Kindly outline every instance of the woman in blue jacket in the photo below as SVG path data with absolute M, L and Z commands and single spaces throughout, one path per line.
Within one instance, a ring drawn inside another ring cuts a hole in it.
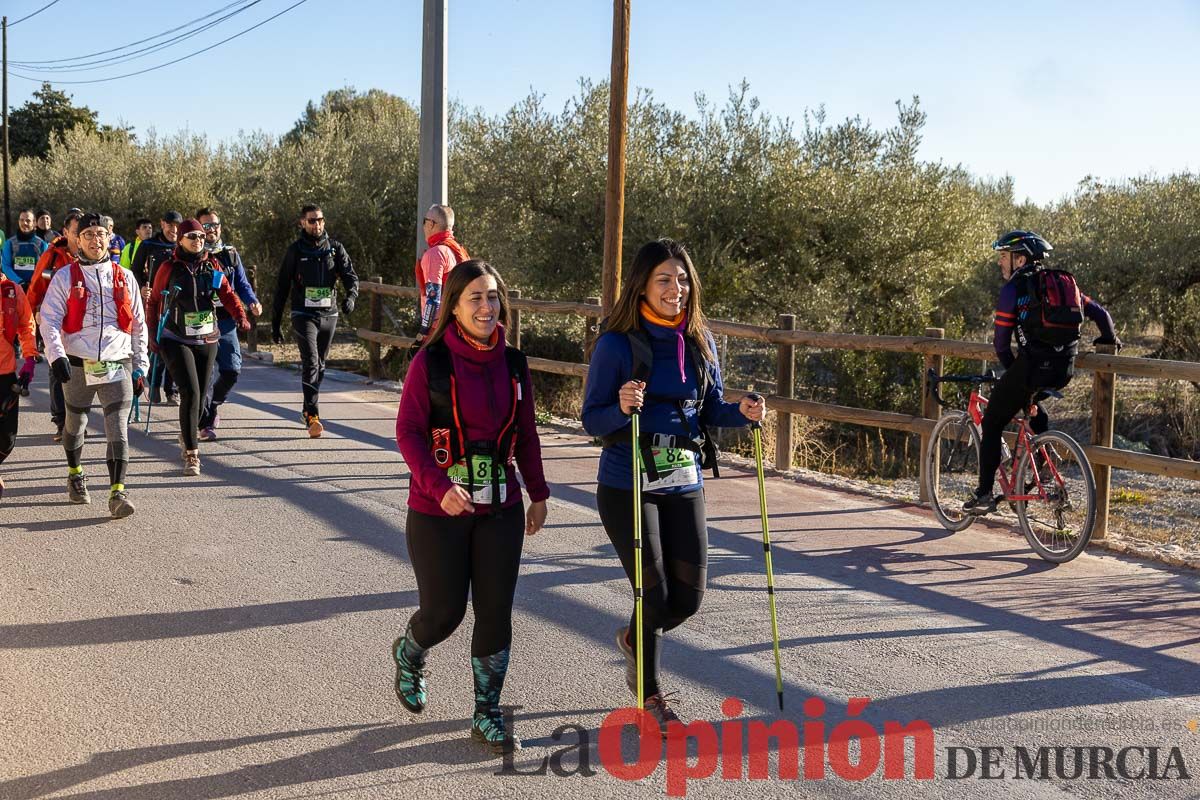
M 601 519 L 632 585 L 634 572 L 632 460 L 630 416 L 635 408 L 641 408 L 642 497 L 644 662 L 642 669 L 646 708 L 657 720 L 665 737 L 667 722 L 678 719 L 658 685 L 661 634 L 676 627 L 698 611 L 707 581 L 707 534 L 702 469 L 715 469 L 715 449 L 707 435 L 708 427 L 741 427 L 764 418 L 765 404 L 761 398 L 745 398 L 739 403 L 725 403 L 714 343 L 701 308 L 701 282 L 684 246 L 665 238 L 645 244 L 636 255 L 628 280 L 591 354 L 582 418 L 586 431 L 605 442 L 599 464 L 597 502 Z M 617 631 L 617 643 L 626 660 L 626 684 L 636 693 L 637 667 L 631 625 Z

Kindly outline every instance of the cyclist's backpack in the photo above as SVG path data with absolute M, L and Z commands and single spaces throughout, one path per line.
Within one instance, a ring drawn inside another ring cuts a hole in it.
M 1066 270 L 1038 268 L 1023 277 L 1024 286 L 1018 294 L 1017 325 L 1022 335 L 1022 344 L 1026 344 L 1026 340 L 1052 346 L 1056 348 L 1074 344 L 1080 337 L 1080 329 L 1084 319 L 1083 296 L 1072 274 Z

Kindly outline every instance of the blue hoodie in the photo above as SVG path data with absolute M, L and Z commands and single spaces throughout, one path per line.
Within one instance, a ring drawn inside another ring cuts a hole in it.
M 630 419 L 620 408 L 618 397 L 620 386 L 632 379 L 633 357 L 628 337 L 621 333 L 605 333 L 597 342 L 589 367 L 581 419 L 587 432 L 597 437 L 617 433 L 624 434 L 626 441 L 604 448 L 599 461 L 598 482 L 609 487 L 631 490 L 632 462 Z M 681 434 L 694 439 L 701 433 L 695 407 L 685 407 L 682 419 L 675 400 L 694 401 L 698 398 L 699 382 L 692 359 L 680 353 L 678 333 L 673 329 L 642 321 L 650 340 L 653 354 L 652 374 L 647 382 L 646 394 L 655 396 L 656 400 L 648 400 L 641 413 L 640 428 L 641 433 Z M 738 404 L 723 401 L 723 385 L 719 365 L 711 362 L 707 367 L 711 380 L 703 406 L 703 421 L 707 427 L 743 427 L 750 421 L 740 412 Z M 682 493 L 696 490 L 702 481 L 698 485 L 657 490 L 657 493 Z M 714 353 L 716 348 L 710 336 L 709 347 Z

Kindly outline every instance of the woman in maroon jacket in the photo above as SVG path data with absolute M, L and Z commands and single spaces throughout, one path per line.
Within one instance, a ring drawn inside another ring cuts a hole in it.
M 426 706 L 425 663 L 427 649 L 448 638 L 463 620 L 469 593 L 475 616 L 471 649 L 475 694 L 472 736 L 500 754 L 519 748 L 519 741 L 506 728 L 498 703 L 508 665 L 512 632 L 511 615 L 524 535 L 534 535 L 545 523 L 548 490 L 543 472 L 530 375 L 522 353 L 505 345 L 503 324 L 508 318 L 507 290 L 497 270 L 482 260 L 470 260 L 457 265 L 446 281 L 440 321 L 410 365 L 402 391 L 396 426 L 397 443 L 410 472 L 406 540 L 418 586 L 419 607 L 391 649 L 396 665 L 395 690 L 404 707 L 418 713 Z M 513 466 L 514 458 L 530 496 L 530 507 L 524 512 Z

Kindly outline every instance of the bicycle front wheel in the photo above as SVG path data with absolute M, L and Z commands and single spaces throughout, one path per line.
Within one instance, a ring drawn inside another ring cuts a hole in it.
M 931 434 L 926 466 L 927 495 L 936 518 L 946 528 L 952 531 L 961 531 L 972 523 L 975 517 L 963 511 L 962 504 L 972 493 L 978 482 L 980 441 L 978 432 L 967 413 L 955 412 L 942 417 L 935 425 Z
M 1031 451 L 1022 458 L 1015 481 L 1017 487 L 1024 487 L 1026 494 L 1038 496 L 1026 501 L 1015 503 L 1019 524 L 1029 544 L 1041 558 L 1054 563 L 1065 563 L 1075 558 L 1086 546 L 1093 532 L 1096 514 L 1096 490 L 1092 469 L 1082 448 L 1073 438 L 1059 431 L 1048 431 L 1032 439 Z

